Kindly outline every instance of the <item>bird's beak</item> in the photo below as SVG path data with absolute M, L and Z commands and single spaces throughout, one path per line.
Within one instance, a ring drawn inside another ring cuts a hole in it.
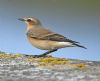
M 23 18 L 19 18 L 18 20 L 23 21 L 27 21 Z

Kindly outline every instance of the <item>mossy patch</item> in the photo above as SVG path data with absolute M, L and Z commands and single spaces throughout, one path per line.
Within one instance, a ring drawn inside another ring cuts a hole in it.
M 39 61 L 41 65 L 63 65 L 69 63 L 69 60 L 68 60 L 64 58 L 57 58 L 50 57 L 46 58 L 41 58 Z

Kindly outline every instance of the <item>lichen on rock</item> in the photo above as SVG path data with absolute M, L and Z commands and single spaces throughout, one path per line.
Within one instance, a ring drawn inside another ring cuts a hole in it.
M 100 62 L 92 61 L 79 60 L 75 59 L 59 58 L 50 56 L 37 58 L 38 57 L 31 56 L 33 55 L 11 54 L 1 53 L 0 56 L 0 81 L 99 81 L 100 79 Z

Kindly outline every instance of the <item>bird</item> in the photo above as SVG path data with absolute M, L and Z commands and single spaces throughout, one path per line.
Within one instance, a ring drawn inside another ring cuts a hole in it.
M 40 55 L 34 55 L 37 57 L 42 57 L 46 56 L 51 53 L 57 51 L 59 49 L 67 47 L 80 47 L 86 49 L 87 49 L 87 48 L 81 45 L 79 44 L 81 43 L 72 40 L 67 37 L 64 36 L 60 34 L 54 32 L 50 30 L 45 28 L 41 23 L 39 19 L 32 17 L 22 17 L 24 18 L 19 18 L 20 21 L 24 21 L 25 22 L 27 27 L 26 30 L 26 34 L 29 41 L 32 45 L 33 46 L 42 50 L 46 50 L 48 51 Z

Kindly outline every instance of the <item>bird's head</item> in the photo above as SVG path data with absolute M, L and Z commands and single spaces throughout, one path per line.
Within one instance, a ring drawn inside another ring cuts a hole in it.
M 41 25 L 40 21 L 38 19 L 30 17 L 26 17 L 24 18 L 19 18 L 20 21 L 24 21 L 27 25 Z

